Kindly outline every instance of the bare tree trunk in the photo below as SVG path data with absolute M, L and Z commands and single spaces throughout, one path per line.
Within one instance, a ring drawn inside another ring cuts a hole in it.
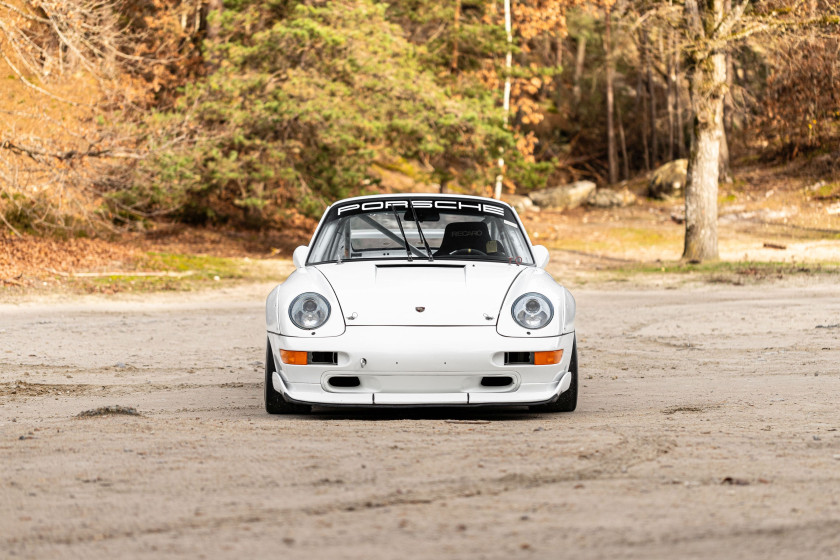
M 669 161 L 674 159 L 675 151 L 675 135 L 674 94 L 674 79 L 671 52 L 671 45 L 672 41 L 669 33 L 668 50 L 663 48 L 663 42 L 661 36 L 659 42 L 659 49 L 661 58 L 665 61 L 667 78 L 666 81 L 666 100 L 668 120 L 668 141 L 667 152 Z
M 724 75 L 724 53 L 716 53 L 693 70 L 690 80 L 691 97 L 695 115 L 693 124 L 695 140 L 689 157 L 685 204 L 686 214 L 686 232 L 683 258 L 689 260 L 716 260 L 719 255 L 718 248 L 717 225 L 718 210 L 717 206 L 720 151 L 720 141 L 722 134 L 723 103 L 721 93 L 708 92 L 710 84 L 723 82 Z
M 616 104 L 616 108 L 618 123 L 619 136 L 623 165 L 623 179 L 625 180 L 629 179 L 630 172 L 629 171 L 629 160 L 627 150 L 625 134 L 620 104 Z
M 732 177 L 729 144 L 729 139 L 732 128 L 732 110 L 734 106 L 731 93 L 732 81 L 732 59 L 730 49 L 727 48 L 725 55 L 725 84 L 726 84 L 723 103 L 723 131 L 721 137 L 720 155 L 719 176 L 719 182 L 728 183 L 732 181 Z M 732 6 L 731 0 L 723 0 L 723 7 L 726 13 L 730 13 Z
M 734 116 L 735 104 L 734 97 L 732 92 L 734 84 L 735 75 L 734 62 L 731 51 L 727 48 L 726 59 L 726 83 L 727 85 L 724 100 L 724 130 L 728 136 L 734 127 Z
M 679 158 L 684 158 L 686 149 L 685 136 L 685 127 L 680 84 L 681 80 L 681 68 L 677 49 L 675 49 L 674 58 L 675 80 L 674 78 L 675 90 L 676 111 L 677 125 L 677 131 L 678 153 Z
M 643 33 L 639 31 L 638 36 L 639 44 L 640 70 L 637 76 L 637 112 L 640 116 L 642 127 L 642 133 L 645 167 L 646 171 L 651 171 L 651 160 L 650 147 L 648 141 L 649 132 L 648 127 L 648 95 L 646 86 L 644 80 L 648 67 L 645 41 Z
M 635 110 L 637 114 L 641 114 L 641 118 L 643 151 L 643 155 L 645 171 L 651 171 L 648 138 L 648 122 L 646 113 L 647 105 L 645 91 L 642 78 L 642 72 L 637 73 L 636 102 Z
M 459 49 L 460 16 L 461 14 L 461 0 L 455 0 L 454 24 L 453 43 L 453 52 L 451 62 L 451 69 L 453 73 L 457 72 L 458 67 Z
M 729 183 L 732 181 L 729 146 L 728 141 L 728 136 L 724 127 L 722 127 L 720 142 L 719 182 L 722 183 Z
M 220 33 L 220 27 L 219 20 L 223 10 L 223 0 L 207 0 L 207 11 L 208 15 L 207 22 L 207 38 L 212 41 L 218 40 Z
M 555 47 L 556 51 L 555 56 L 555 66 L 558 71 L 554 74 L 553 81 L 554 90 L 557 94 L 557 105 L 559 106 L 563 88 L 562 87 L 563 74 L 560 70 L 563 64 L 564 44 L 564 37 L 562 33 L 556 32 L 554 39 Z
M 580 83 L 583 71 L 585 59 L 586 43 L 587 42 L 586 37 L 582 35 L 578 38 L 577 47 L 575 65 L 573 91 L 573 98 L 576 104 L 580 101 L 581 93 Z
M 611 18 L 609 4 L 605 9 L 605 26 L 604 45 L 606 57 L 606 101 L 607 123 L 608 157 L 609 179 L 610 185 L 616 183 L 618 179 L 617 164 L 617 157 L 614 124 L 614 99 L 613 78 L 611 36 Z
M 221 29 L 219 21 L 224 9 L 224 4 L 223 0 L 207 0 L 207 16 L 206 37 L 208 42 L 215 43 L 219 41 L 220 33 Z M 205 51 L 205 59 L 204 64 L 208 74 L 218 68 L 219 62 Z
M 647 83 L 649 102 L 649 114 L 651 130 L 651 166 L 656 167 L 658 160 L 657 116 L 656 96 L 655 85 L 651 67 L 652 63 L 649 58 L 652 52 L 647 48 L 649 44 L 647 35 L 643 30 L 641 33 L 641 40 L 645 54 L 645 70 L 647 79 Z
M 503 99 L 504 125 L 507 129 L 509 123 L 510 105 L 511 83 L 512 51 L 512 25 L 511 0 L 504 0 L 505 25 L 507 48 L 505 63 L 505 77 Z M 500 149 L 498 164 L 499 169 L 496 178 L 494 189 L 494 199 L 501 199 L 505 168 L 503 151 Z
M 686 0 L 685 9 L 686 19 L 696 45 L 689 50 L 689 81 L 694 120 L 693 125 L 695 138 L 689 158 L 685 200 L 686 222 L 685 242 L 683 258 L 692 261 L 715 260 L 719 257 L 717 229 L 717 204 L 720 157 L 720 142 L 723 131 L 723 100 L 726 79 L 725 54 L 721 47 L 714 45 L 716 23 L 723 19 L 723 0 L 710 0 L 703 2 L 703 16 L 696 0 Z
M 689 152 L 694 145 L 696 140 L 694 125 L 693 124 L 694 120 L 694 116 L 693 109 L 689 108 L 689 113 L 688 118 L 689 124 L 688 128 L 689 136 Z M 690 84 L 689 87 L 690 90 Z

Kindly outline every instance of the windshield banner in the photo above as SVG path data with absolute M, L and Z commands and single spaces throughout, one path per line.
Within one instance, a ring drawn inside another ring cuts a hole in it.
M 481 213 L 504 216 L 505 212 L 504 207 L 477 201 L 452 199 L 438 200 L 420 200 L 410 199 L 414 209 L 433 209 L 447 211 L 465 211 L 471 213 Z M 381 211 L 409 209 L 409 200 L 385 199 L 383 200 L 369 201 L 361 203 L 355 203 L 345 204 L 336 208 L 336 215 L 338 216 Z

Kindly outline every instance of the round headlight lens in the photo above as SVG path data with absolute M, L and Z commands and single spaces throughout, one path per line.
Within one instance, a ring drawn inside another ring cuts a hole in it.
M 521 326 L 527 329 L 539 329 L 544 327 L 550 322 L 553 317 L 553 307 L 549 300 L 541 294 L 533 293 L 527 293 L 517 298 L 512 307 L 512 315 L 515 321 Z
M 289 308 L 289 315 L 292 322 L 298 327 L 305 330 L 312 330 L 320 327 L 327 321 L 330 315 L 330 306 L 327 300 L 322 296 L 316 293 L 309 292 L 297 296 L 292 302 Z

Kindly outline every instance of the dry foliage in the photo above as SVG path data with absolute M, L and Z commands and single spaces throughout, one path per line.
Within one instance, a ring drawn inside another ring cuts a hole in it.
M 772 50 L 772 66 L 766 80 L 767 94 L 762 98 L 756 124 L 761 137 L 768 138 L 776 148 L 793 158 L 802 150 L 819 148 L 830 149 L 832 145 L 839 149 L 840 131 L 840 40 L 835 36 L 825 37 L 815 33 L 799 37 L 793 36 L 777 44 Z
M 18 234 L 24 231 L 91 231 L 114 228 L 111 215 L 103 215 L 102 195 L 116 187 L 136 161 L 146 157 L 151 145 L 134 125 L 151 105 L 170 103 L 174 91 L 196 68 L 198 47 L 196 18 L 201 22 L 201 3 L 194 3 L 188 25 L 181 27 L 186 18 L 175 17 L 174 12 L 188 13 L 187 5 L 172 1 L 138 2 L 115 0 L 1 0 L 0 5 L 0 100 L 0 112 L 11 125 L 0 129 L 0 219 L 9 231 Z
M 555 181 L 586 177 L 604 182 L 606 157 L 605 67 L 614 67 L 615 118 L 625 176 L 631 176 L 687 153 L 692 131 L 681 24 L 682 2 L 592 0 L 513 0 L 513 68 L 511 74 L 511 115 L 507 131 L 496 121 L 505 77 L 504 15 L 499 1 L 483 0 L 442 3 L 431 0 L 395 0 L 381 23 L 363 34 L 370 52 L 359 59 L 371 68 L 369 79 L 393 106 L 381 116 L 363 118 L 358 127 L 375 131 L 397 122 L 397 130 L 368 143 L 356 133 L 330 132 L 323 124 L 347 122 L 351 105 L 325 86 L 350 89 L 347 99 L 370 100 L 359 92 L 359 67 L 349 62 L 359 49 L 329 51 L 303 34 L 322 35 L 329 45 L 347 45 L 353 29 L 341 29 L 327 16 L 294 18 L 295 12 L 365 11 L 367 2 L 284 2 L 224 3 L 217 0 L 0 0 L 0 231 L 91 231 L 143 225 L 142 217 L 159 218 L 185 205 L 171 192 L 217 182 L 220 187 L 212 194 L 196 191 L 224 213 L 260 213 L 263 204 L 290 214 L 341 194 L 317 182 L 336 170 L 343 174 L 366 152 L 387 148 L 403 158 L 418 159 L 398 146 L 407 129 L 422 130 L 443 107 L 464 102 L 454 117 L 480 110 L 470 127 L 452 128 L 451 138 L 443 138 L 440 128 L 415 134 L 441 152 L 434 165 L 440 185 L 480 189 L 497 157 L 476 156 L 471 146 L 452 156 L 451 139 L 467 138 L 476 130 L 506 146 L 507 189 L 531 190 Z M 744 21 L 732 33 L 731 65 L 734 77 L 725 117 L 734 150 L 767 146 L 793 156 L 805 149 L 831 151 L 840 137 L 838 3 L 832 0 L 763 0 L 751 2 Z M 417 85 L 420 73 L 430 75 L 446 99 L 421 110 L 409 107 L 409 118 L 395 118 L 407 103 L 383 78 L 395 70 L 382 62 L 391 55 L 387 47 L 406 38 L 419 48 L 411 54 L 412 74 L 398 83 Z M 245 159 L 242 146 L 301 127 L 297 109 L 303 107 L 308 130 L 292 143 L 256 150 L 263 158 Z M 290 103 L 251 136 L 239 134 L 244 124 L 279 100 Z M 186 92 L 223 92 L 235 90 L 201 114 Z M 302 165 L 336 144 L 351 145 L 346 162 L 330 155 L 310 173 Z M 612 6 L 612 56 L 604 52 L 604 6 Z M 292 45 L 276 56 L 252 46 L 281 40 Z M 335 184 L 365 185 L 365 164 L 358 164 L 351 179 Z M 265 167 L 273 182 L 254 179 L 245 166 Z M 300 72 L 288 73 L 276 59 L 291 61 L 300 55 Z M 209 161 L 219 163 L 205 174 L 182 173 Z M 237 46 L 227 39 L 241 28 L 248 40 Z M 268 69 L 239 60 L 265 55 Z M 223 10 L 227 18 L 209 19 L 209 10 Z M 232 63 L 246 69 L 245 73 L 224 72 Z M 204 39 L 216 54 L 203 58 Z M 276 184 L 292 185 L 275 197 Z M 315 132 L 324 133 L 323 142 L 311 142 Z M 253 37 L 278 32 L 282 38 Z M 254 77 L 265 70 L 264 83 Z M 231 108 L 243 107 L 233 118 Z
M 0 235 L 0 285 L 22 285 L 36 278 L 51 278 L 57 273 L 68 273 L 81 270 L 92 271 L 122 269 L 132 266 L 138 254 L 134 249 L 121 244 L 98 239 L 61 239 L 46 237 L 25 236 L 21 237 Z

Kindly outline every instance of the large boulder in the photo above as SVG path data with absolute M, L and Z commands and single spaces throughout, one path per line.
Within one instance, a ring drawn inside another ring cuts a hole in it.
M 529 196 L 536 205 L 542 208 L 548 208 L 558 210 L 575 208 L 584 203 L 591 194 L 595 191 L 596 187 L 595 183 L 588 181 L 577 181 L 570 184 L 542 189 L 538 191 L 531 192 Z
M 423 193 L 440 191 L 440 186 L 434 183 L 431 173 L 423 164 L 417 161 L 399 158 L 397 159 L 376 161 L 367 169 L 371 176 L 379 181 L 380 192 L 396 193 L 419 192 Z
M 608 208 L 625 207 L 633 204 L 636 200 L 636 195 L 626 188 L 619 191 L 608 189 L 599 189 L 592 193 L 586 201 L 586 205 L 599 208 Z
M 522 214 L 527 211 L 539 211 L 539 208 L 535 206 L 532 200 L 526 196 L 510 194 L 506 194 L 502 196 L 502 200 L 508 203 L 516 210 L 518 214 Z
M 683 196 L 687 178 L 687 167 L 688 163 L 687 159 L 678 159 L 665 164 L 653 172 L 649 185 L 649 196 L 653 198 L 665 200 Z

